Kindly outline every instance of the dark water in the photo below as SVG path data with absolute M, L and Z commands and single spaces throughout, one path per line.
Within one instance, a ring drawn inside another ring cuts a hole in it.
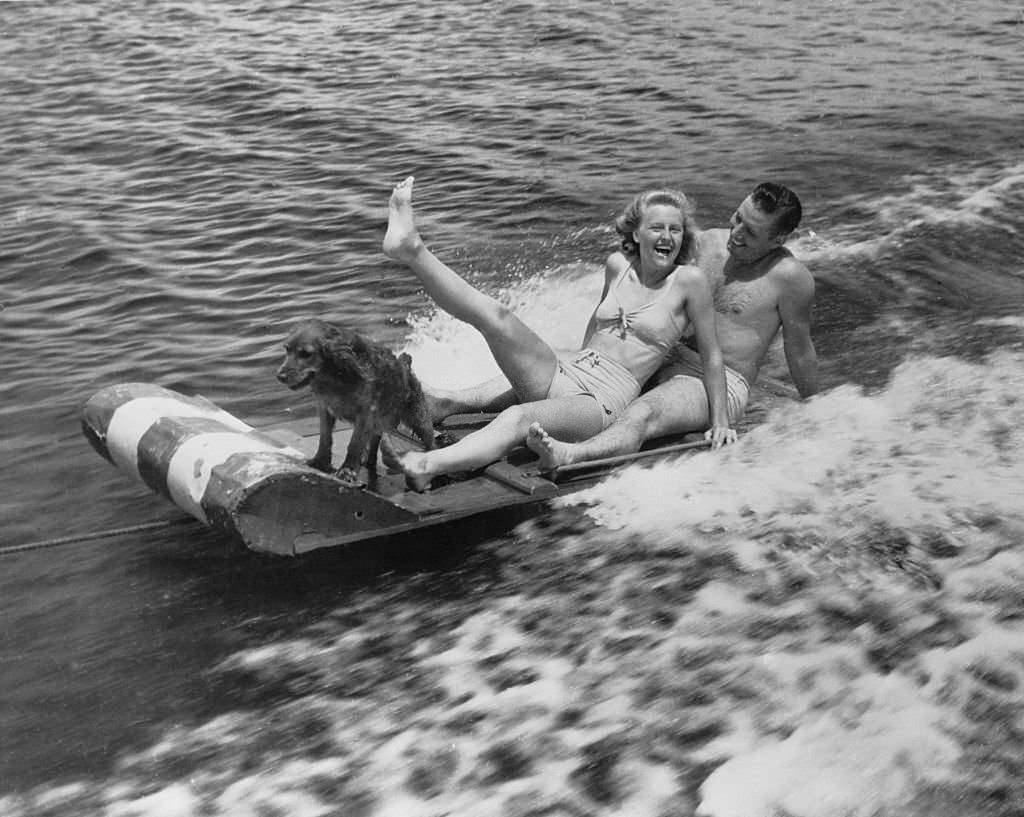
M 281 339 L 290 321 L 319 312 L 411 351 L 426 381 L 468 384 L 492 371 L 472 333 L 433 313 L 411 277 L 380 254 L 387 194 L 397 179 L 415 173 L 420 227 L 436 251 L 477 283 L 508 298 L 557 345 L 573 345 L 592 302 L 600 263 L 613 244 L 609 220 L 629 193 L 654 184 L 678 185 L 694 196 L 704 225 L 722 224 L 751 185 L 765 178 L 785 182 L 801 193 L 807 215 L 793 247 L 819 281 L 815 336 L 828 393 L 814 414 L 769 419 L 766 434 L 788 450 L 804 439 L 806 462 L 826 462 L 850 428 L 870 428 L 849 454 L 864 485 L 888 469 L 893 446 L 921 444 L 920 457 L 899 467 L 914 497 L 884 513 L 886 525 L 907 514 L 910 538 L 951 525 L 940 486 L 967 473 L 1000 531 L 1020 524 L 1019 505 L 1004 489 L 1021 454 L 1011 394 L 1024 362 L 1024 15 L 1009 2 L 942 3 L 913 8 L 887 3 L 692 3 L 678 9 L 655 3 L 308 3 L 247 1 L 227 3 L 0 3 L 0 168 L 0 432 L 2 545 L 14 545 L 173 518 L 173 510 L 122 477 L 88 447 L 77 428 L 80 404 L 103 385 L 139 380 L 204 394 L 254 425 L 309 408 L 272 378 Z M 0 796 L 0 810 L 33 814 L 50 796 L 56 814 L 170 792 L 136 811 L 239 814 L 230 788 L 266 771 L 260 798 L 292 813 L 319 813 L 303 796 L 365 813 L 511 813 L 498 784 L 454 775 L 442 794 L 386 803 L 366 793 L 386 784 L 365 769 L 387 760 L 378 737 L 410 716 L 386 708 L 356 717 L 343 679 L 324 680 L 308 628 L 342 641 L 350 631 L 391 638 L 392 621 L 423 619 L 453 639 L 467 621 L 511 628 L 499 601 L 529 586 L 531 572 L 575 568 L 557 557 L 592 519 L 580 508 L 565 508 L 555 526 L 497 538 L 471 528 L 298 562 L 268 561 L 182 527 L 5 557 L 0 575 Z M 272 753 L 244 758 L 239 731 L 275 720 L 295 763 L 337 762 L 325 776 L 374 783 L 327 795 L 307 780 L 288 801 Z M 372 723 L 350 754 L 315 751 L 298 738 L 310 713 L 344 698 L 343 719 Z M 671 494 L 657 511 L 638 504 L 632 534 L 607 534 L 610 553 L 632 538 L 657 542 L 664 524 L 685 540 L 701 527 Z M 744 466 L 763 482 L 791 479 L 810 497 L 845 491 L 799 469 L 783 476 L 756 459 Z M 926 424 L 957 434 L 981 416 L 971 460 L 927 437 Z M 690 792 L 740 749 L 693 760 Z M 922 400 L 918 415 L 893 410 L 903 429 L 868 422 L 901 401 Z M 773 498 L 760 511 L 781 530 L 787 499 Z M 164 762 L 167 744 L 196 748 L 189 761 Z M 290 669 L 268 680 L 259 649 Z M 261 680 L 251 690 L 233 674 L 245 662 Z M 590 799 L 591 813 L 621 813 L 622 804 Z M 869 508 L 885 497 L 846 487 Z M 766 371 L 784 378 L 785 362 L 776 352 Z M 533 646 L 536 662 L 565 659 Z M 619 494 L 644 481 L 630 471 Z M 732 528 L 734 549 L 753 534 Z M 707 813 L 732 814 L 707 796 Z M 618 658 L 594 665 L 613 676 Z

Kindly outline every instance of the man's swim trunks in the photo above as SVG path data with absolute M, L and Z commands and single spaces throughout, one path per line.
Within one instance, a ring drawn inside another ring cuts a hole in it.
M 699 353 L 681 344 L 677 344 L 656 375 L 657 382 L 665 382 L 674 377 L 686 376 L 702 379 L 704 374 L 703 362 Z M 738 422 L 743 416 L 749 397 L 749 384 L 743 375 L 726 366 L 725 373 L 727 396 L 727 411 L 730 424 Z
M 627 405 L 639 395 L 640 385 L 628 370 L 616 362 L 591 349 L 583 349 L 571 357 L 559 358 L 559 364 L 549 389 L 549 398 L 576 394 L 589 396 L 595 399 L 602 410 L 603 428 L 607 428 L 625 409 Z

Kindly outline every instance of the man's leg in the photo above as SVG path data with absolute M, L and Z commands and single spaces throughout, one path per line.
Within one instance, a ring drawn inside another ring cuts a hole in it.
M 383 439 L 381 445 L 385 463 L 404 472 L 408 486 L 417 491 L 423 491 L 428 487 L 433 477 L 463 470 L 480 468 L 498 459 L 521 443 L 532 423 L 543 423 L 561 436 L 578 439 L 584 438 L 597 432 L 603 425 L 603 411 L 597 401 L 587 395 L 575 394 L 540 401 L 518 404 L 502 412 L 490 423 L 449 446 L 426 451 L 413 451 L 397 454 L 388 442 Z
M 705 386 L 701 379 L 688 376 L 676 376 L 655 387 L 632 402 L 615 422 L 594 437 L 578 443 L 567 443 L 554 439 L 536 424 L 530 428 L 526 443 L 539 456 L 541 468 L 547 470 L 565 465 L 638 451 L 644 442 L 653 438 L 704 430 L 709 424 L 709 410 Z
M 519 402 L 506 377 L 499 375 L 487 381 L 463 389 L 439 389 L 433 388 L 426 390 L 426 399 L 431 418 L 435 423 L 439 423 L 446 418 L 455 414 L 482 412 L 499 412 Z

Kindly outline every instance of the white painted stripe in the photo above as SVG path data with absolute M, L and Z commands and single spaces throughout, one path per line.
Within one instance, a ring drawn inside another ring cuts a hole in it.
M 113 463 L 141 480 L 138 464 L 138 445 L 144 434 L 158 421 L 165 418 L 207 418 L 219 421 L 229 429 L 244 433 L 253 431 L 252 427 L 222 409 L 189 403 L 171 396 L 161 397 L 140 397 L 128 401 L 115 410 L 106 428 L 106 445 Z
M 288 447 L 282 448 L 255 438 L 227 431 L 222 433 L 211 432 L 197 435 L 186 441 L 174 452 L 169 465 L 167 480 L 170 495 L 177 505 L 204 523 L 209 522 L 200 504 L 207 488 L 213 468 L 225 462 L 231 455 L 241 453 L 276 452 L 294 457 L 301 462 L 304 455 L 296 449 Z

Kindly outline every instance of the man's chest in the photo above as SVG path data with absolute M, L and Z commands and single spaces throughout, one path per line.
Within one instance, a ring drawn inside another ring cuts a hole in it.
M 714 305 L 717 312 L 738 317 L 744 316 L 753 317 L 759 312 L 774 311 L 774 296 L 771 288 L 764 278 L 757 278 L 753 280 L 744 280 L 730 279 L 722 274 L 713 283 L 713 291 Z

